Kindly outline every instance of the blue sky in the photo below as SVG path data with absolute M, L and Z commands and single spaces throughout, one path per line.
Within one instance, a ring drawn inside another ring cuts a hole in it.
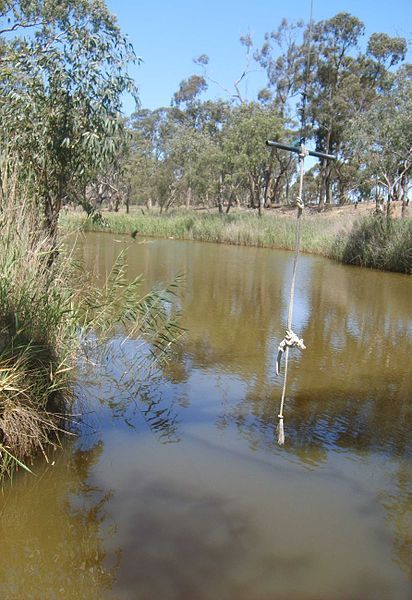
M 284 16 L 291 21 L 301 18 L 309 22 L 310 10 L 310 0 L 296 0 L 288 2 L 277 0 L 207 0 L 199 1 L 177 0 L 170 2 L 163 0 L 108 0 L 107 4 L 112 12 L 117 15 L 120 26 L 133 44 L 137 54 L 143 58 L 143 63 L 130 69 L 139 87 L 142 106 L 152 109 L 161 106 L 169 105 L 173 94 L 178 88 L 180 81 L 197 71 L 191 59 L 203 53 L 210 57 L 209 71 L 213 77 L 229 89 L 242 72 L 245 62 L 244 50 L 239 42 L 240 35 L 249 32 L 258 47 L 261 43 L 265 33 L 276 28 Z M 362 20 L 366 28 L 365 41 L 371 33 L 382 31 L 392 35 L 403 36 L 412 42 L 412 0 L 357 0 L 313 0 L 313 18 L 317 20 L 329 18 L 341 11 L 349 12 Z M 248 99 L 252 99 L 265 82 L 263 74 L 255 72 L 248 77 Z M 222 90 L 212 85 L 207 93 L 211 97 L 224 96 Z M 125 100 L 125 112 L 129 113 L 134 109 L 131 100 Z M 412 62 L 411 51 L 407 59 Z

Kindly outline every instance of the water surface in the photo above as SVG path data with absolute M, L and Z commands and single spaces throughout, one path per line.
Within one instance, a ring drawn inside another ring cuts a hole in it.
M 282 379 L 275 376 L 276 349 L 285 329 L 293 254 L 279 251 L 168 240 L 143 240 L 105 234 L 91 234 L 79 241 L 78 251 L 90 269 L 100 276 L 110 268 L 119 251 L 126 248 L 130 278 L 143 271 L 146 289 L 170 281 L 178 271 L 187 274 L 179 303 L 186 334 L 173 359 L 152 381 L 141 383 L 138 374 L 128 370 L 129 360 L 140 350 L 136 342 L 113 339 L 111 359 L 82 390 L 82 408 L 87 407 L 78 438 L 67 441 L 64 450 L 53 455 L 54 465 L 35 464 L 37 478 L 21 475 L 3 495 L 0 524 L 4 550 L 0 559 L 0 598 L 69 598 L 269 600 L 276 599 L 406 599 L 412 596 L 412 518 L 411 351 L 412 347 L 411 280 L 408 276 L 345 267 L 318 257 L 302 256 L 299 264 L 293 328 L 305 340 L 306 352 L 292 351 L 285 414 L 286 444 L 280 449 L 275 442 Z

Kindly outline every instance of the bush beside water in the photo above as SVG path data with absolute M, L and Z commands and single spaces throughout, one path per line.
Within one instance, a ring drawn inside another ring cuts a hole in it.
M 412 273 L 412 219 L 387 219 L 382 214 L 368 217 L 356 222 L 348 235 L 339 235 L 333 247 L 331 256 L 344 263 L 404 273 Z
M 0 200 L 0 479 L 6 474 L 11 476 L 16 466 L 28 469 L 27 461 L 40 452 L 46 457 L 51 446 L 60 444 L 60 435 L 69 428 L 68 413 L 74 400 L 73 392 L 76 376 L 75 367 L 85 348 L 90 352 L 90 340 L 94 339 L 93 360 L 99 357 L 99 343 L 104 349 L 104 340 L 121 328 L 127 327 L 127 335 L 146 340 L 153 349 L 149 357 L 146 372 L 153 362 L 161 359 L 181 331 L 168 304 L 178 282 L 173 282 L 167 289 L 153 291 L 141 296 L 141 277 L 129 282 L 126 273 L 126 267 L 122 254 L 117 260 L 103 287 L 94 286 L 90 276 L 70 256 L 61 251 L 57 254 L 48 234 L 44 229 L 38 206 L 23 192 L 16 192 L 16 182 L 4 182 Z

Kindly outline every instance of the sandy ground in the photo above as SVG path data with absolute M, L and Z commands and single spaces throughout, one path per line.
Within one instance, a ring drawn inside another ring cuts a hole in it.
M 353 220 L 357 218 L 362 217 L 375 212 L 375 202 L 364 202 L 366 203 L 361 203 L 356 206 L 352 204 L 329 207 L 320 212 L 319 211 L 317 206 L 307 206 L 305 210 L 307 215 L 316 216 L 323 218 L 336 218 L 337 216 L 341 216 Z M 278 215 L 288 215 L 294 214 L 295 210 L 293 207 L 287 206 L 276 207 L 265 211 L 267 214 L 274 213 Z M 401 202 L 392 202 L 392 216 L 395 218 L 401 218 Z M 406 216 L 411 217 L 412 215 L 412 205 L 406 208 Z

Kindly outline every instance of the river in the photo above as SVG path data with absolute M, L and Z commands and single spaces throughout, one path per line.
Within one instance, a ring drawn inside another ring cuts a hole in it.
M 308 349 L 290 352 L 288 392 L 285 407 L 285 447 L 276 445 L 276 429 L 282 378 L 275 375 L 276 348 L 284 334 L 293 257 L 289 252 L 169 240 L 143 240 L 109 234 L 88 234 L 76 247 L 89 269 L 100 275 L 109 270 L 117 254 L 125 248 L 130 278 L 143 272 L 145 289 L 171 281 L 177 272 L 186 274 L 178 299 L 185 335 L 168 366 L 145 383 L 126 366 L 139 348 L 136 341 L 114 339 L 104 372 L 95 372 L 93 381 L 80 381 L 79 435 L 65 440 L 63 449 L 34 465 L 36 477 L 21 473 L 1 496 L 0 598 L 159 600 L 398 600 L 412 598 L 412 346 L 411 277 L 349 267 L 318 257 L 301 255 L 298 270 L 293 324 Z

